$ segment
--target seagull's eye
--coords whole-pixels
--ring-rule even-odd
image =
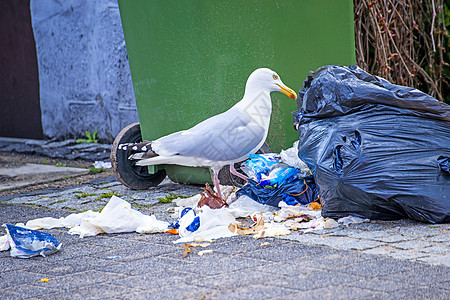
[[[278,77],[275,73],[273,76],[274,81],[275,80],[279,79],[278,78]]]

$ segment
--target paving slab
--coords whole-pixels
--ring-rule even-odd
[[[49,165],[27,163],[22,165],[9,167],[0,167],[0,191],[21,187],[38,184],[61,179],[64,178],[77,176],[90,173],[88,169]]]

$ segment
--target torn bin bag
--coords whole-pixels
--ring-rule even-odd
[[[367,73],[358,67],[325,66],[310,74],[300,90],[298,102],[299,110],[293,113],[295,125],[300,134],[298,150],[299,156],[309,167],[313,173],[323,201],[322,216],[336,218],[352,215],[373,219],[397,219],[405,217],[420,221],[434,223],[450,222],[450,177],[449,170],[450,148],[450,106],[440,102],[428,95],[415,89],[392,84],[385,80]]]

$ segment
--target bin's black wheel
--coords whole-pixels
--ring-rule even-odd
[[[111,159],[112,168],[117,179],[126,186],[132,189],[146,189],[153,186],[156,186],[163,181],[166,176],[166,170],[160,170],[153,174],[148,174],[148,167],[144,166],[137,166],[134,161],[127,159],[133,153],[129,150],[124,150],[118,149],[119,144],[141,142],[142,138],[139,123],[133,123],[122,129],[116,137],[112,146],[110,159]]]
[[[230,173],[229,166],[227,165],[220,170],[218,176],[219,180],[222,185],[232,185],[237,187],[241,187],[246,184],[246,181]],[[271,152],[270,147],[265,142],[262,146],[256,153],[260,154],[269,153]],[[241,170],[240,166],[242,162],[239,162],[234,164],[236,171],[245,175]]]

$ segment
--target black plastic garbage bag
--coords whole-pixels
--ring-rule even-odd
[[[299,110],[293,113],[295,126],[300,133],[298,155],[312,170],[322,198],[322,216],[336,218],[352,215],[373,219],[395,219],[407,217],[419,221],[434,223],[450,222],[450,106],[440,102],[430,96],[415,89],[392,84],[385,80],[367,73],[358,67],[325,66],[310,74],[300,90],[298,102]]]
[[[245,195],[260,203],[277,207],[280,201],[284,201],[289,205],[306,204],[310,203],[317,199],[318,193],[313,176],[302,178],[282,185],[276,188],[266,188],[262,187],[256,182],[249,179],[249,183],[237,191],[236,194],[238,197]]]

